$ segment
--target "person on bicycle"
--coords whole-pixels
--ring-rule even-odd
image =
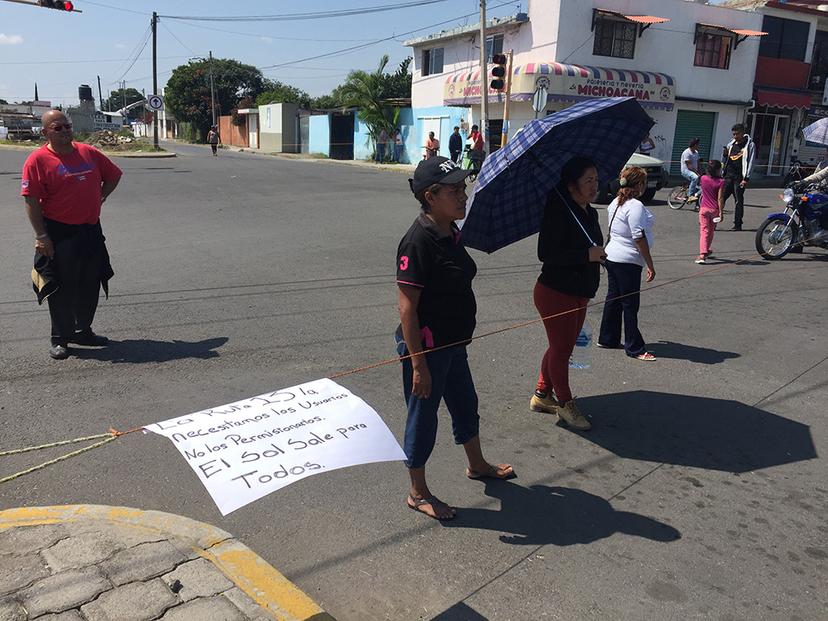
[[[471,133],[468,140],[470,142],[469,159],[475,171],[479,171],[485,158],[484,143],[484,139],[482,134],[479,129],[478,125],[473,125],[471,129]]]
[[[700,142],[699,138],[692,138],[689,142],[688,148],[684,150],[681,156],[681,175],[690,183],[687,192],[687,202],[693,202],[698,201],[700,192],[699,183],[699,154],[698,147]]]

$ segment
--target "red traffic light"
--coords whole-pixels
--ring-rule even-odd
[[[59,0],[38,0],[38,5],[43,8],[47,8],[52,9],[63,11],[74,11],[74,6],[71,1]]]
[[[508,61],[507,60],[507,56],[504,54],[494,54],[492,58],[492,62],[496,65],[506,65]]]

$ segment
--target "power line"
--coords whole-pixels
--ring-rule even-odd
[[[93,5],[115,10],[136,14],[149,16],[152,14],[148,13],[125,8],[92,1],[93,0],[84,0],[84,4]]]
[[[129,72],[135,64],[149,41],[151,34],[152,33],[148,30],[147,34],[139,51],[134,58],[125,71],[121,75],[116,82],[120,82]]]
[[[367,42],[371,39],[335,39],[331,38],[319,39],[315,39],[304,37],[287,37],[243,32],[218,28],[207,26],[201,24],[189,23],[185,21],[181,21],[179,25],[211,31],[238,35],[262,39],[283,40],[290,41],[323,42]]]
[[[108,63],[121,62],[121,63],[132,60],[132,56],[128,58],[106,59],[90,59],[68,60],[54,60],[32,61],[20,61],[0,62],[0,65],[29,65],[52,64],[70,64],[93,63]],[[189,58],[189,55],[174,55],[172,56],[157,57],[161,59]]]
[[[174,39],[183,47],[187,50],[191,52],[194,57],[197,53],[179,39],[172,30],[168,27],[166,25],[162,20],[161,24]]]
[[[379,6],[314,12],[280,14],[274,15],[228,16],[181,16],[159,15],[160,18],[195,21],[243,22],[248,21],[291,21],[334,18],[354,16],[424,6],[444,2],[448,0],[416,0],[409,2]]]

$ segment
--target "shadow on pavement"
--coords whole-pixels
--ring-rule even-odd
[[[680,533],[675,528],[643,515],[615,510],[607,500],[579,489],[544,485],[533,485],[527,488],[507,481],[486,481],[485,495],[501,500],[501,510],[474,508],[458,508],[456,519],[441,523],[442,526],[493,530],[504,534],[499,537],[502,542],[519,545],[549,545],[564,546],[590,543],[617,533],[639,536],[657,541],[669,542],[680,538]]]
[[[81,348],[70,345],[70,352],[73,357],[80,359],[91,359],[116,363],[131,363],[135,364],[165,362],[190,358],[201,359],[217,358],[220,354],[214,350],[228,342],[228,337],[218,337],[192,342],[178,340],[168,341],[162,341],[147,339],[111,340],[107,346],[99,348]]]
[[[578,399],[580,408],[592,417],[593,429],[581,436],[620,457],[738,473],[817,458],[809,426],[736,401],[647,391],[632,391]]]
[[[489,621],[489,618],[480,614],[463,602],[459,602],[443,612],[432,618],[431,621]]]
[[[691,362],[703,364],[716,364],[721,363],[728,359],[737,358],[741,355],[734,352],[722,351],[689,345],[668,341],[660,341],[653,343],[648,343],[648,348],[659,358],[686,360]]]

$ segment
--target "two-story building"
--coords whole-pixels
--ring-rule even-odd
[[[529,0],[527,12],[487,22],[485,46],[489,57],[502,51],[513,50],[510,136],[536,114],[530,103],[537,87],[544,86],[548,93],[547,105],[539,114],[551,114],[584,99],[613,96],[634,96],[657,122],[650,134],[657,146],[652,155],[673,163],[672,170],[677,173],[680,155],[691,137],[700,137],[702,156],[719,155],[734,123],[744,121],[753,103],[753,85],[762,21],[761,14],[685,0]],[[480,120],[480,46],[479,25],[437,33],[405,43],[414,49],[412,99],[416,136],[422,146],[429,130],[441,137],[444,146],[454,125],[465,129]],[[499,146],[503,115],[503,95],[488,88],[491,150]],[[482,81],[487,88],[491,78]]]
[[[761,29],[768,33],[760,41],[754,84],[754,105],[748,116],[748,129],[756,145],[755,172],[767,176],[784,176],[790,155],[796,155],[805,161],[815,160],[825,152],[825,147],[805,145],[800,129],[821,116],[826,116],[828,112],[823,103],[828,69],[828,14],[815,8],[816,2],[781,2],[762,0],[730,0],[724,3],[727,7],[758,12],[763,18]]]

